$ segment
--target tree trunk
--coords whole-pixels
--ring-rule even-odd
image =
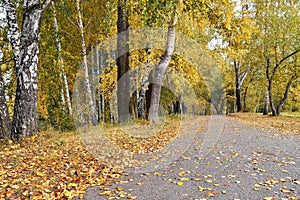
[[[64,62],[62,57],[62,53],[61,41],[58,32],[59,32],[57,20],[56,10],[55,6],[54,1],[52,1],[53,15],[54,26],[55,28],[56,33],[55,33],[57,49],[58,53],[57,59],[60,70],[60,75],[63,86],[61,89],[61,94],[62,104],[65,104],[65,95],[66,97],[66,101],[68,108],[69,113],[72,114],[72,109],[70,97],[69,87],[67,77],[65,71]]]
[[[288,98],[288,94],[290,90],[290,88],[292,84],[292,80],[293,82],[292,78],[287,84],[286,87],[285,92],[283,97],[280,101],[276,108],[276,111],[277,115],[280,115],[281,109],[284,104],[287,100]]]
[[[146,93],[146,87],[148,83],[148,77],[144,77],[142,81],[140,92],[138,96],[137,103],[137,117],[139,118],[146,119],[145,103]],[[151,51],[150,50],[149,44],[148,43],[145,49],[147,56],[147,60],[145,66],[147,72],[150,66],[149,56]]]
[[[182,114],[183,113],[182,110],[182,99],[181,95],[178,95],[178,97],[176,103],[176,111],[175,109],[176,114]]]
[[[6,102],[4,88],[4,81],[2,77],[1,65],[3,65],[0,62],[0,139],[5,138],[10,138],[11,130],[11,122],[8,109]],[[0,50],[0,57],[2,58],[3,55],[1,49]]]
[[[118,68],[117,78],[118,82],[117,87],[117,93],[118,115],[118,122],[125,122],[130,120],[129,104],[130,98],[130,83],[129,76],[126,74],[129,70],[129,43],[128,45],[129,37],[129,31],[128,14],[126,10],[126,0],[118,0],[118,16],[117,27],[118,31],[117,48],[117,60],[116,60]]]
[[[268,115],[268,111],[269,113],[268,108],[268,104],[269,100],[268,89],[265,94],[264,106],[263,115]]]
[[[241,112],[242,110],[242,104],[241,91],[241,87],[244,80],[247,75],[247,73],[246,72],[240,73],[240,63],[236,61],[234,61],[235,76],[236,90],[236,100],[237,112]]]
[[[248,84],[245,88],[245,89],[243,97],[243,110],[244,112],[248,112],[247,105],[247,99],[248,87],[249,89]]]
[[[24,1],[23,8],[23,12],[21,36],[19,32],[16,12],[14,4],[11,0],[5,0],[5,7],[7,14],[7,19],[9,28],[10,40],[13,50],[17,81],[17,86],[14,110],[14,115],[12,125],[12,132],[11,136],[14,141],[19,141],[21,137],[27,137],[32,135],[38,131],[37,97],[38,87],[38,79],[37,72],[40,37],[40,24],[42,12],[50,2],[50,0],[46,0],[42,5],[39,0]]]
[[[95,74],[97,78],[96,79],[96,83],[98,86],[96,87],[97,97],[97,114],[98,122],[102,121],[101,120],[101,90],[99,85],[100,83],[100,71],[103,64],[102,63],[102,51],[101,47],[99,50],[99,46],[97,41],[96,48],[96,64],[97,62],[96,69],[96,74]],[[100,50],[100,54],[99,56],[99,52]],[[100,55],[100,59],[99,57]]]
[[[90,82],[92,95],[93,103],[95,110],[93,118],[94,119],[98,122],[99,121],[98,118],[97,109],[96,104],[97,106],[96,99],[96,90],[95,85],[99,84],[97,82],[97,78],[98,78],[95,71],[95,63],[94,58],[95,54],[94,51],[94,47],[91,47],[91,61],[90,65],[91,67],[90,72],[91,70],[90,75]],[[98,67],[99,66],[96,66],[96,71]]]
[[[145,108],[145,101],[146,89],[146,85],[148,81],[144,79],[142,83],[139,95],[139,98],[137,102],[137,117],[143,119],[147,118],[146,117]]]
[[[276,116],[278,115],[274,104],[273,97],[272,88],[273,90],[272,85],[272,79],[269,79],[268,84],[269,84],[268,87],[269,101],[272,113],[272,116]]]
[[[148,120],[155,123],[158,122],[158,118],[159,106],[161,91],[161,86],[164,74],[170,62],[172,54],[174,50],[175,43],[175,39],[176,35],[175,34],[176,16],[174,16],[171,20],[171,21],[168,28],[168,34],[167,39],[166,50],[164,55],[160,62],[157,64],[154,70],[151,74],[150,77],[150,81],[152,84],[151,98],[149,112],[148,116]]]
[[[76,0],[76,5],[78,16],[78,23],[80,31],[81,39],[82,54],[83,58],[84,78],[86,94],[86,97],[89,108],[88,115],[88,123],[91,123],[96,126],[97,120],[95,117],[96,110],[95,107],[92,96],[91,87],[91,85],[89,79],[89,73],[87,60],[87,56],[85,43],[84,34],[84,30],[81,12],[80,9],[80,0]]]

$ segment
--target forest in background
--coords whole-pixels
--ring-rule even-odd
[[[181,80],[177,79],[175,94],[166,87],[160,88],[163,82],[158,78],[160,69],[164,75],[166,68],[180,73],[187,81],[197,98],[197,103],[193,102],[197,109],[188,109],[195,114],[227,113],[238,112],[261,112],[265,114],[279,115],[280,111],[299,112],[300,106],[299,82],[300,66],[299,55],[300,27],[300,2],[296,0],[282,0],[200,1],[165,1],[149,0],[141,1],[125,0],[101,1],[97,0],[75,1],[21,1],[3,0],[0,5],[2,15],[1,30],[0,117],[0,137],[8,136],[17,140],[19,136],[30,136],[40,128],[53,127],[60,130],[74,129],[74,120],[82,124],[117,121],[115,109],[120,113],[125,112],[124,121],[128,119],[127,111],[130,117],[149,119],[151,99],[159,98],[167,113],[184,113],[185,102],[181,100],[180,91]],[[181,45],[179,33],[196,41],[206,54],[201,61],[210,63],[207,74],[200,73],[201,66],[197,66],[181,55],[176,54],[176,48]],[[155,49],[154,39],[146,36],[141,39],[143,48],[131,51],[130,31],[123,35],[118,33],[130,30],[140,30],[146,27],[160,29],[162,33],[160,44],[164,49]],[[114,108],[111,102],[115,95],[120,102],[130,102],[130,109],[125,106]],[[132,75],[122,86],[119,80],[129,69],[139,73]],[[193,49],[193,45],[185,45],[189,54],[199,59],[199,49]],[[79,108],[73,105],[78,105],[74,100],[83,98],[74,96],[84,93],[84,106]],[[116,38],[112,48],[106,44],[107,38]],[[79,87],[75,87],[81,69],[84,69]],[[122,94],[113,94],[116,85],[121,88]],[[148,82],[148,74],[154,77],[156,85]],[[76,92],[76,88],[84,88],[85,93]],[[36,44],[35,49],[30,50],[31,44]],[[73,115],[79,113],[79,120]],[[209,85],[205,77],[210,77]],[[140,71],[135,68],[143,65]],[[31,65],[25,55],[30,57]],[[215,76],[216,72],[220,72],[220,76]],[[30,92],[22,92],[29,88]],[[128,85],[136,88],[131,90]],[[85,117],[83,111],[88,111]],[[38,60],[34,55],[39,55]],[[154,92],[157,97],[152,97]],[[152,121],[156,121],[154,116]]]

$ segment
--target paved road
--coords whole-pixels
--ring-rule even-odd
[[[137,199],[153,200],[164,199],[176,200],[195,199],[216,199],[220,200],[249,199],[257,200],[267,197],[273,197],[276,199],[296,199],[300,197],[300,137],[293,135],[284,135],[274,132],[270,135],[270,130],[264,130],[261,128],[242,124],[230,118],[220,116],[216,116],[211,118],[210,126],[204,131],[198,131],[191,129],[192,137],[188,137],[183,140],[176,141],[170,146],[170,150],[174,150],[178,156],[164,161],[160,166],[159,163],[152,163],[136,170],[128,169],[128,173],[123,176],[116,179],[117,184],[100,188],[99,186],[89,188],[85,194],[84,199],[109,199],[109,197],[98,195],[108,190],[107,194],[111,192],[119,198],[135,197]]]

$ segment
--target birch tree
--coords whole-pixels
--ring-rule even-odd
[[[159,110],[159,106],[161,91],[162,81],[166,70],[171,60],[171,57],[174,50],[176,34],[175,35],[176,29],[175,28],[177,20],[176,10],[173,14],[169,23],[168,30],[166,49],[165,53],[163,57],[157,65],[150,75],[150,82],[152,83],[151,94],[150,107],[149,109],[148,120],[155,123],[159,120],[158,116]]]
[[[87,60],[87,53],[86,49],[84,33],[84,29],[81,11],[80,6],[80,0],[76,0],[76,5],[78,17],[78,23],[81,39],[81,44],[83,61],[84,77],[84,85],[86,93],[86,97],[89,108],[89,111],[88,118],[89,116],[88,123],[91,122],[94,126],[97,122],[97,120],[95,117],[96,110],[92,96],[91,85],[89,79],[89,72]]]
[[[54,2],[52,0],[53,17],[53,21],[55,29],[55,35],[58,54],[57,57],[58,64],[60,69],[60,78],[63,85],[63,86],[61,89],[61,100],[64,107],[65,101],[66,101],[69,113],[72,114],[72,110],[70,97],[69,88],[67,77],[65,71],[64,62],[62,57],[62,53],[61,40],[60,40],[58,24],[57,19],[56,10]]]
[[[7,105],[5,96],[4,87],[4,81],[2,75],[2,65],[4,61],[3,56],[2,50],[0,48],[0,138],[9,138],[11,129],[11,122]]]
[[[45,9],[50,2],[50,0],[45,0],[42,4],[39,0],[23,1],[23,8],[22,23],[21,32],[18,26],[18,22],[16,10],[16,3],[12,0],[5,0],[5,8],[7,16],[7,20],[9,29],[9,38],[12,46],[17,80],[17,86],[12,127],[11,139],[18,141],[22,137],[27,137],[32,135],[38,131],[37,97],[38,87],[38,79],[37,72],[40,38],[40,23],[43,10]]]

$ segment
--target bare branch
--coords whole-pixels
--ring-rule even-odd
[[[79,26],[74,23],[69,17],[67,17],[68,21],[77,29],[79,29]],[[77,23],[79,23],[78,21]]]

